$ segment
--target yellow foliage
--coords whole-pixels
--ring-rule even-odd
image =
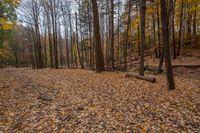
[[[9,30],[13,29],[14,24],[9,22],[5,22],[5,24],[4,22],[1,28],[3,28],[3,30]]]
[[[0,18],[0,22],[1,26],[0,29],[3,30],[11,30],[15,24],[7,21],[7,18]]]
[[[4,0],[5,3],[12,5],[16,7],[20,4],[21,0]]]
[[[14,22],[11,23],[8,18],[7,16],[4,16],[4,12],[0,14],[0,29],[3,30],[8,30],[12,29],[15,24],[15,22],[13,23]],[[11,7],[18,8],[16,7],[20,4],[21,0],[2,0],[0,3],[0,5],[4,7],[4,5],[10,5]]]
[[[7,22],[7,18],[1,18],[0,16],[0,23],[2,23]]]
[[[1,49],[0,47],[0,60],[2,60],[8,57],[9,57],[10,54],[8,50],[6,49]]]

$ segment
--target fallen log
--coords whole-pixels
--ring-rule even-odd
[[[154,68],[146,67],[144,69],[153,73],[154,74],[162,74],[163,72],[163,70],[158,71],[158,68]]]
[[[198,64],[196,65],[173,65],[173,68],[183,67],[188,68],[200,68],[200,65]]]
[[[157,82],[156,81],[156,79],[152,77],[148,77],[142,76],[136,73],[127,73],[126,72],[125,77],[132,77],[143,80],[153,83]]]

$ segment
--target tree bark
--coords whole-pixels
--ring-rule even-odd
[[[69,16],[68,14],[69,19],[70,31],[70,42],[71,48],[70,46],[71,50],[70,48],[71,58],[71,67],[74,68],[74,60],[73,47],[73,33],[72,24],[71,13],[69,10]]]
[[[172,18],[172,43],[173,55],[173,59],[176,59],[176,44],[175,31],[175,19],[174,21],[175,17],[175,10],[176,4],[176,0],[173,0],[173,5]]]
[[[50,61],[50,67],[53,68],[54,67],[53,63],[54,65],[53,60],[52,48],[53,50],[52,46],[53,48],[52,43],[51,26],[51,24],[50,20],[51,22],[50,17],[49,11],[50,11],[48,8],[48,6],[47,8],[45,4],[45,8],[44,6],[45,10],[47,19],[47,23],[48,35],[49,49]]]
[[[197,13],[197,9],[195,9],[194,13],[193,22],[193,34],[195,37],[196,33],[196,21]],[[198,8],[197,5],[198,7],[198,2],[197,4],[198,0],[196,0],[195,7],[196,8]]]
[[[114,69],[114,2],[115,1],[111,0],[111,36],[110,34],[111,42],[111,59],[112,69]]]
[[[118,59],[117,57],[118,62],[120,62],[120,1],[118,0],[118,21],[117,19],[118,23],[117,34],[117,43],[118,45],[117,52],[118,56],[117,54]],[[118,67],[120,67],[119,65]]]
[[[153,56],[155,53],[156,58],[158,58],[157,50],[155,49],[157,49],[156,38],[156,32],[155,27],[156,29],[155,20],[155,14],[154,10],[152,15],[153,25],[153,41],[154,45]]]
[[[52,19],[51,17],[52,23],[53,34],[52,32],[53,36],[53,42],[54,50],[53,48],[54,56],[54,66],[57,70],[58,66],[58,56],[57,41],[57,19],[56,21],[57,17],[56,8],[56,4],[55,0],[51,1],[50,0],[50,4],[52,8],[51,9],[51,15]]]
[[[158,55],[160,58],[161,54],[161,44],[160,31],[160,15],[159,10],[160,12],[159,8],[159,4],[157,1],[157,37],[158,41],[157,39],[158,47],[159,47],[158,50]]]
[[[93,70],[94,65],[93,58],[94,57],[93,50],[92,37],[92,31],[91,26],[92,28],[91,24],[92,26],[91,21],[90,17],[91,19],[89,9],[89,5],[87,6],[88,18],[88,22],[89,36],[89,45],[90,49],[89,47],[90,62],[90,66]]]
[[[181,6],[181,10],[180,19],[180,23],[179,27],[180,25],[179,30],[179,38],[178,41],[179,39],[178,43],[177,56],[181,55],[180,54],[181,42],[182,34],[182,30],[183,18],[183,14],[184,4],[182,1]]]
[[[141,0],[139,1],[140,7],[140,31],[141,29],[140,34],[140,73],[139,71],[140,75],[144,75],[144,55],[145,39],[145,26],[146,10],[146,0]]]
[[[128,39],[128,33],[131,21],[130,14],[131,14],[132,0],[129,0],[129,4],[128,13],[128,18],[127,27],[126,36],[126,40],[124,50],[124,71],[127,71],[127,53]]]
[[[45,29],[44,43],[44,64],[46,68],[47,66],[47,33]]]
[[[96,53],[96,71],[98,72],[102,72],[104,69],[104,60],[102,48],[101,43],[100,29],[99,22],[99,15],[98,11],[97,0],[92,0],[93,13],[94,25],[94,33],[95,41],[96,47],[95,45]]]
[[[79,60],[81,67],[82,70],[84,68],[83,63],[81,58],[79,45],[78,32],[78,24],[77,13],[75,13],[76,21],[76,44],[78,55]]]
[[[169,42],[169,16],[167,12],[167,8],[166,1],[164,0],[160,0],[161,16],[162,25],[163,39],[163,45],[165,48],[165,61],[166,73],[167,81],[168,89],[175,89],[174,79],[173,74],[172,64],[170,55]]]

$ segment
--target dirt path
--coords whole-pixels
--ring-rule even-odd
[[[180,70],[175,73],[177,88],[175,91],[168,91],[166,88],[164,75],[156,76],[158,83],[154,84],[135,79],[125,79],[123,73],[109,73],[105,72],[97,75],[95,72],[82,70],[52,70],[48,69],[38,70],[25,70],[6,70],[0,71],[0,132],[71,132],[131,132],[140,132],[144,131],[159,132],[200,132],[200,78],[194,74],[200,70],[197,70],[183,74]]]

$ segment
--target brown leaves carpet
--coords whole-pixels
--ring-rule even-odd
[[[115,133],[164,132],[170,132],[200,133],[200,69],[190,70],[183,68],[177,68],[175,72],[176,90],[172,91],[167,90],[164,75],[156,75],[157,83],[153,84],[148,82],[136,79],[128,79],[124,78],[124,73],[105,72],[98,74],[92,71],[82,70],[69,70],[65,69],[55,70],[46,69],[40,70],[29,70],[25,69],[17,70],[4,70],[0,71],[0,132],[46,132],[53,132],[86,133],[90,132],[109,133]]]

